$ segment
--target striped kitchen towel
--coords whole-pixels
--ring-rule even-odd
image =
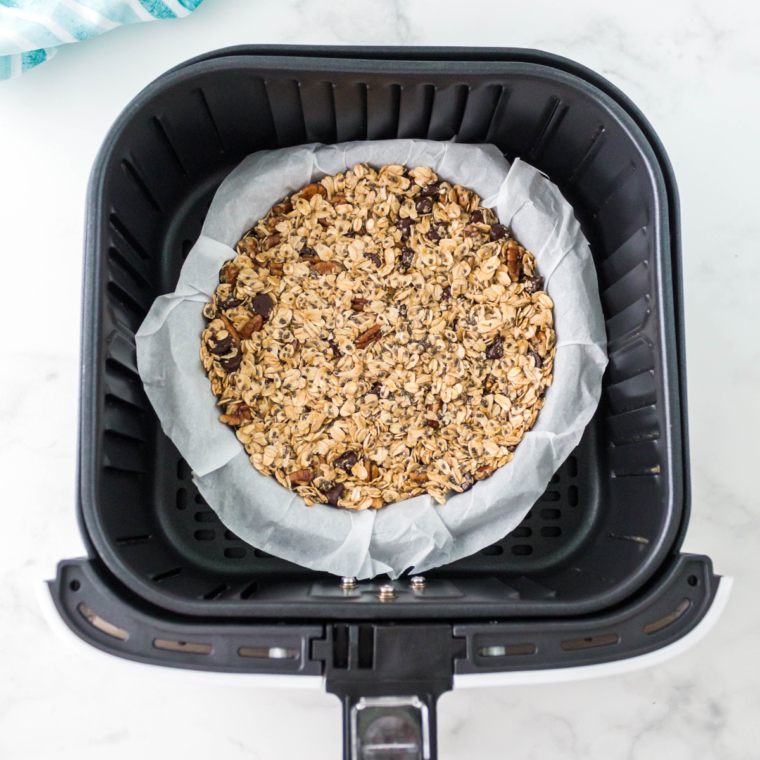
[[[122,25],[159,19],[176,18],[189,15],[203,0],[0,0],[0,80],[11,79],[51,58],[61,45],[87,39]]]

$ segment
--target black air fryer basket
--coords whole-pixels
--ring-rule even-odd
[[[678,553],[688,520],[689,482],[678,196],[670,164],[656,135],[637,108],[607,81],[575,63],[541,52],[513,49],[247,47],[223,50],[188,62],[157,79],[131,102],[109,133],[93,169],[88,198],[84,289],[78,509],[89,557],[62,563],[49,591],[68,628],[100,650],[128,659],[177,668],[317,679],[344,701],[346,758],[381,757],[403,745],[409,758],[435,757],[435,700],[455,683],[497,675],[623,662],[661,649],[694,632],[713,604],[719,583],[708,558]],[[302,144],[401,137],[493,143],[511,160],[518,156],[550,176],[574,207],[596,261],[611,356],[601,403],[580,444],[518,529],[477,554],[429,572],[423,580],[400,579],[391,594],[379,594],[383,579],[355,584],[266,555],[228,531],[196,491],[187,465],[162,430],[142,388],[136,365],[134,335],[156,296],[172,291],[218,185],[243,158],[254,151]]]

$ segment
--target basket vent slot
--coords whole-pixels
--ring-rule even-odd
[[[209,655],[212,651],[212,645],[208,644],[175,640],[171,640],[156,638],[153,642],[153,646],[158,649],[169,651],[203,655]]]
[[[125,642],[130,637],[127,631],[105,620],[92,611],[83,601],[77,607],[77,609],[84,619],[94,627],[107,635]]]
[[[560,646],[565,651],[574,651],[592,648],[618,644],[620,640],[619,635],[614,634],[606,634],[576,639],[566,640],[562,641]]]

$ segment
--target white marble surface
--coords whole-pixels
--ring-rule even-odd
[[[0,546],[0,758],[73,760],[155,758],[339,758],[340,712],[337,700],[326,694],[168,683],[124,674],[106,662],[92,663],[71,652],[50,633],[32,594],[33,583],[52,574],[57,560],[82,554],[74,513],[81,249],[86,180],[98,147],[117,113],[142,87],[171,66],[204,51],[239,43],[393,44],[523,46],[566,55],[602,73],[629,94],[654,124],[673,161],[681,192],[686,299],[693,494],[693,513],[685,549],[711,554],[718,571],[738,579],[728,609],[710,636],[684,656],[645,672],[580,683],[473,690],[446,694],[440,702],[441,759],[506,758],[533,760],[753,760],[760,757],[760,631],[759,578],[760,506],[754,484],[760,411],[753,396],[760,384],[759,216],[755,189],[760,167],[757,124],[760,119],[760,13],[757,3],[643,0],[627,4],[593,1],[509,3],[488,0],[462,5],[451,0],[323,0],[208,0],[188,19],[125,28],[63,50],[52,62],[0,87],[0,282],[6,291],[3,371],[0,377],[0,477],[4,497]]]

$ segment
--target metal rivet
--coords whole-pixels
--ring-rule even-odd
[[[357,581],[355,577],[342,577],[340,584],[341,588],[348,590],[357,588]]]
[[[389,584],[385,584],[387,585],[382,585],[379,589],[378,599],[381,601],[390,601],[396,599],[396,594],[393,586]]]
[[[423,590],[426,586],[426,579],[422,576],[413,576],[410,580],[410,584],[412,589],[417,590]]]

